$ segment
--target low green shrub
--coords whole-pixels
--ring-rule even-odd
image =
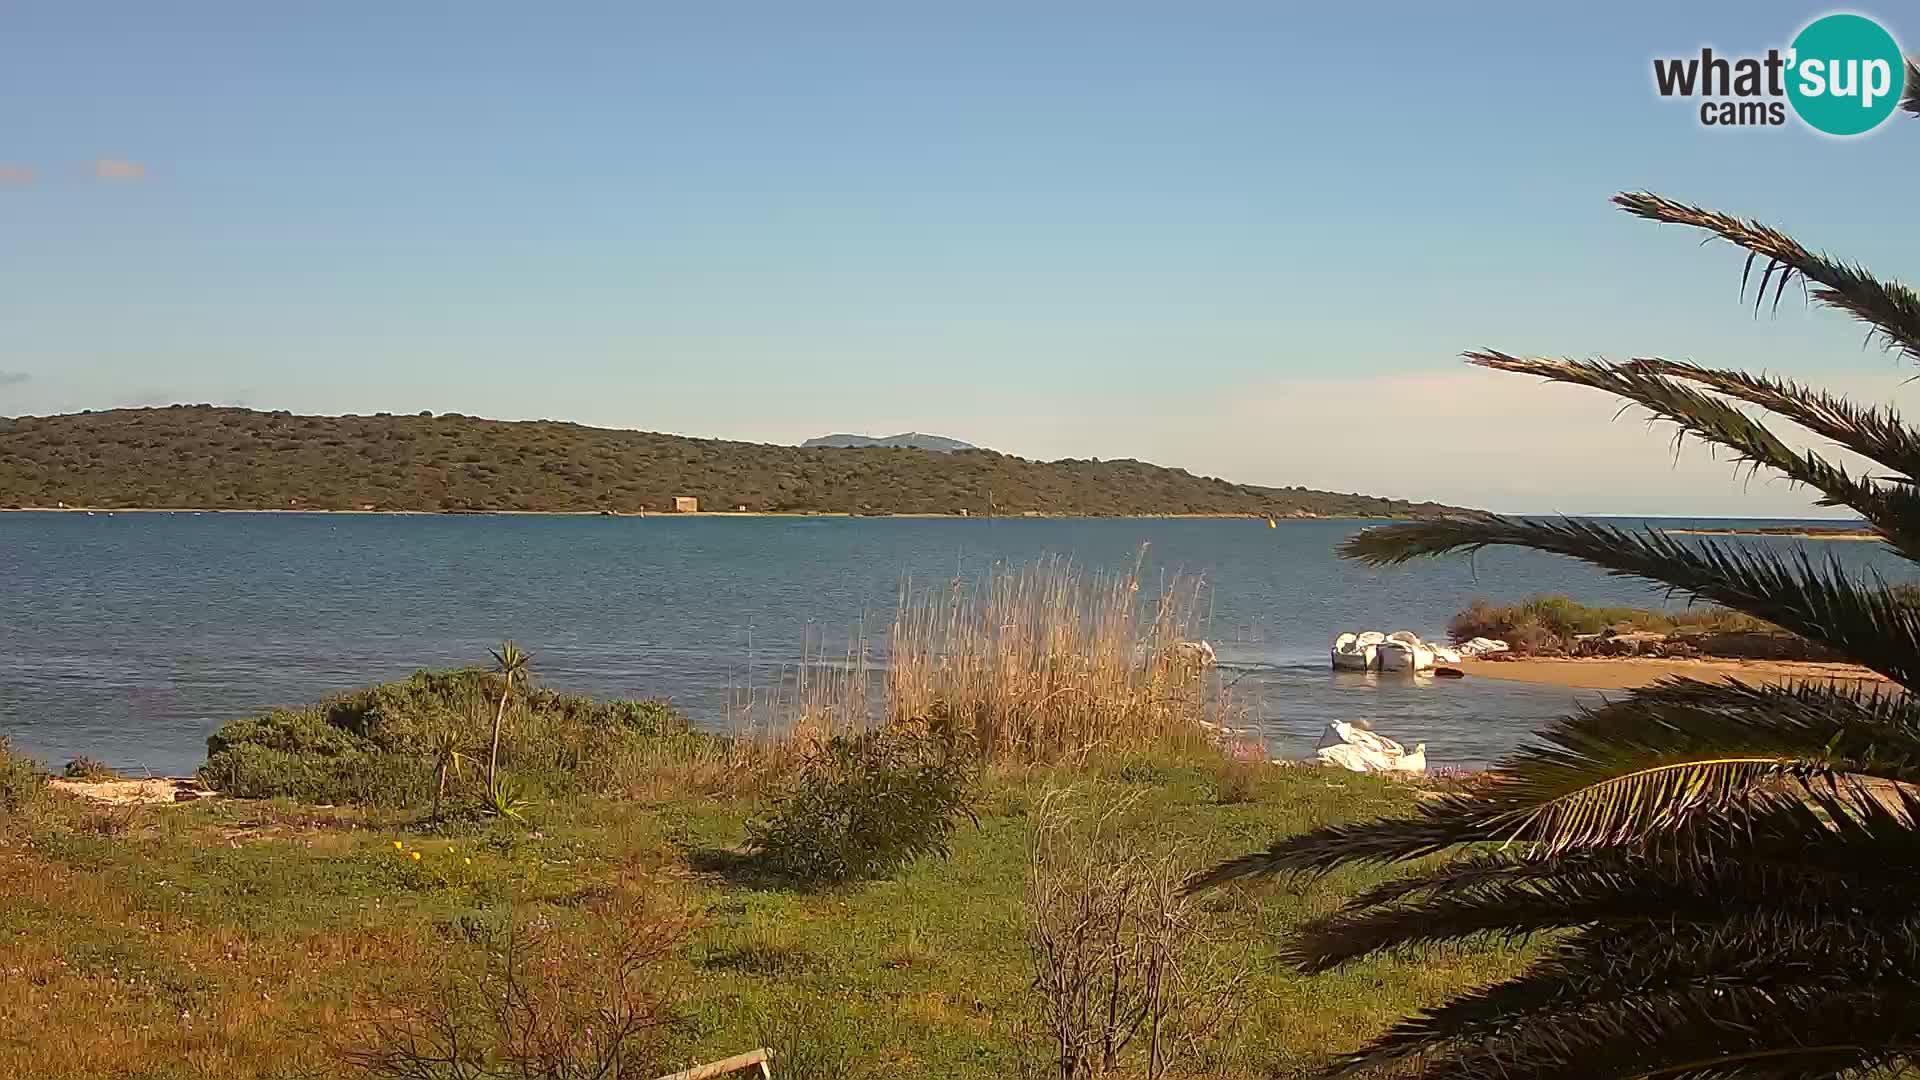
[[[46,774],[34,760],[13,750],[10,741],[4,736],[0,736],[0,814],[11,815],[21,812],[45,790]]]
[[[226,723],[208,739],[208,757],[199,774],[208,785],[235,797],[285,797],[307,802],[424,807],[431,802],[437,783],[439,738],[449,727],[470,733],[469,758],[484,759],[489,727],[501,686],[497,673],[477,669],[419,671],[405,679],[344,693],[312,707],[275,710]],[[501,766],[529,789],[552,794],[606,789],[618,780],[616,771],[626,749],[647,740],[702,739],[670,705],[655,701],[602,702],[535,686],[514,691],[501,746]],[[468,772],[451,778],[450,795],[484,796],[484,780]]]
[[[1456,643],[1480,637],[1504,640],[1518,653],[1571,651],[1577,638],[1609,631],[1646,631],[1670,634],[1709,633],[1782,633],[1777,626],[1751,616],[1714,605],[1668,611],[1626,607],[1596,607],[1582,604],[1564,595],[1541,594],[1511,605],[1496,605],[1485,598],[1476,598],[1450,621],[1447,632]]]
[[[285,798],[313,804],[347,804],[392,807],[418,806],[431,797],[432,769],[427,761],[398,754],[356,749],[334,755],[291,751],[240,741],[211,754],[198,775],[210,787],[234,798]]]
[[[978,771],[972,748],[958,734],[929,732],[915,725],[896,725],[862,733],[832,737],[819,744],[778,791],[770,813],[749,823],[748,847],[766,870],[800,883],[826,885],[888,877],[916,859],[929,854],[947,855],[949,839],[962,818],[974,821],[973,800]]]

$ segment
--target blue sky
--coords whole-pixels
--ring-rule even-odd
[[[1920,159],[1920,122],[1841,142],[1798,128],[1713,132],[1651,90],[1652,57],[1780,46],[1824,6],[1761,3],[1560,5],[901,3],[136,5],[59,2],[0,9],[0,415],[202,400],[308,412],[456,411],[788,443],[829,431],[934,431],[1032,457],[1131,456],[1252,482],[1335,487],[1531,511],[1791,514],[1807,501],[1785,487],[1741,484],[1699,450],[1681,456],[1591,395],[1461,369],[1463,348],[1615,356],[1652,353],[1791,373],[1880,399],[1897,395],[1907,373],[1838,317],[1790,302],[1758,320],[1737,301],[1740,257],[1611,211],[1609,193],[1639,187],[1765,219],[1886,274],[1913,277],[1910,178]],[[1862,8],[1915,50],[1920,24],[1888,4]]]

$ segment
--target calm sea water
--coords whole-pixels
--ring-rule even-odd
[[[1275,755],[1302,755],[1330,720],[1366,719],[1391,736],[1428,743],[1432,762],[1483,764],[1574,703],[1572,692],[1483,679],[1447,681],[1331,674],[1326,657],[1331,636],[1346,628],[1410,629],[1431,638],[1476,594],[1502,599],[1559,590],[1591,602],[1662,603],[1658,594],[1562,559],[1508,550],[1378,571],[1335,559],[1333,547],[1365,523],[1182,520],[798,519],[0,513],[0,732],[51,764],[84,752],[123,768],[183,774],[203,760],[205,736],[227,719],[435,666],[481,663],[508,636],[530,648],[545,683],[598,696],[668,697],[699,722],[721,726],[740,687],[771,680],[811,642],[833,653],[863,619],[882,631],[904,578],[928,585],[1053,553],[1100,570],[1127,568],[1145,544],[1150,579],[1170,570],[1204,576],[1210,613],[1206,631]],[[1822,542],[1814,549],[1904,579],[1912,569],[1863,543]],[[1786,549],[1801,540],[1752,540]]]

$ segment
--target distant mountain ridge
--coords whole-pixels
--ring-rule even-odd
[[[0,426],[0,507],[363,510],[459,512],[663,512],[679,497],[695,497],[701,510],[783,513],[1116,516],[1179,515],[1404,518],[1456,512],[1445,505],[1312,490],[1243,485],[1132,460],[1034,461],[981,449],[915,454],[887,448],[812,448],[716,440],[551,421],[504,422],[456,414],[310,416],[198,405],[14,418],[11,428]]]
[[[945,453],[978,448],[966,442],[944,437],[915,432],[882,437],[848,434],[832,434],[808,440],[801,444],[802,448],[910,448]]]

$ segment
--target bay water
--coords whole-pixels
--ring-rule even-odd
[[[1666,604],[1661,592],[1560,558],[1506,549],[1379,570],[1337,559],[1335,545],[1369,522],[1338,520],[1058,519],[356,515],[161,512],[52,513],[0,513],[0,734],[54,766],[83,753],[134,773],[187,774],[203,760],[205,737],[224,721],[432,667],[486,664],[489,650],[510,636],[530,651],[542,683],[599,697],[666,697],[701,725],[723,729],[749,686],[771,684],[808,652],[841,655],[860,630],[882,639],[903,583],[919,589],[1056,554],[1091,570],[1126,571],[1143,555],[1149,585],[1175,572],[1204,579],[1205,627],[1233,691],[1274,756],[1304,756],[1329,721],[1363,719],[1404,742],[1426,742],[1434,764],[1481,765],[1516,745],[1531,729],[1596,695],[1490,679],[1441,680],[1331,673],[1328,644],[1343,629],[1409,629],[1433,639],[1476,594],[1507,602],[1535,592],[1564,592],[1586,603]],[[1740,538],[1904,580],[1913,570],[1872,543]]]

